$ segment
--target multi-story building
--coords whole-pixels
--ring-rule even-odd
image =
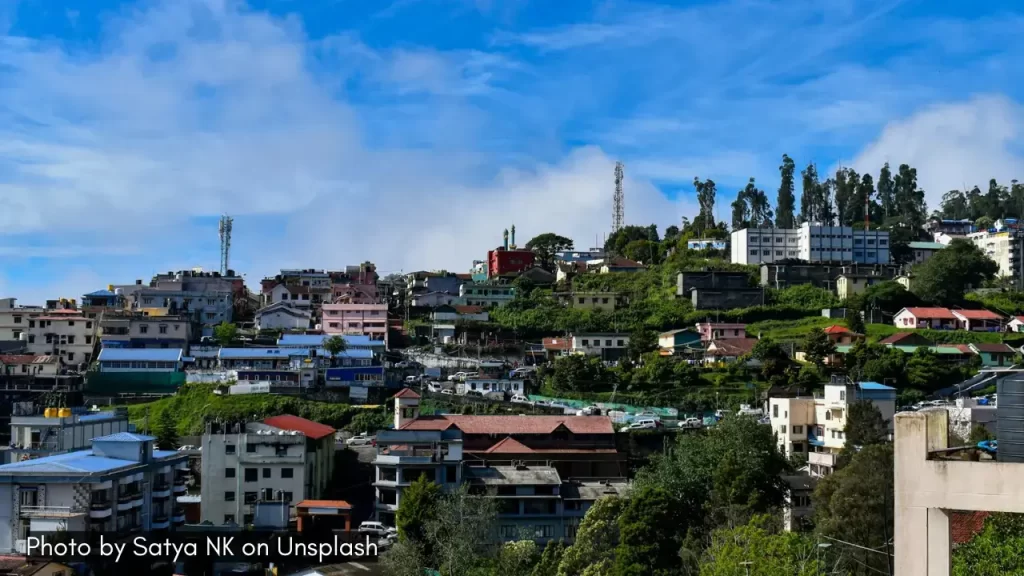
[[[215,290],[180,290],[151,288],[138,289],[133,295],[132,309],[150,316],[185,316],[198,325],[202,336],[212,336],[214,327],[223,322],[231,322],[233,317],[234,301],[233,293],[229,289]]]
[[[630,339],[629,334],[613,333],[585,333],[572,335],[571,352],[599,357],[606,361],[615,361],[625,355]]]
[[[515,242],[515,226],[511,228],[511,243],[508,228],[504,232],[504,240],[503,245],[489,251],[487,255],[487,274],[489,279],[495,279],[504,276],[515,276],[533,267],[535,263],[536,256],[532,250],[524,249],[517,249]]]
[[[324,341],[334,335],[322,334],[282,334],[277,343],[278,347],[285,348],[322,348]],[[364,335],[342,334],[341,336],[346,344],[346,350],[369,350],[375,354],[384,353],[386,344],[381,340],[376,340]]]
[[[292,516],[296,515],[294,506],[305,499],[315,500],[323,497],[334,472],[335,430],[328,426],[290,415],[283,415],[265,419],[261,422],[223,424],[209,423],[202,439],[202,520],[218,523],[252,524],[256,502],[287,502]]]
[[[378,286],[378,276],[375,265],[369,261],[355,266],[347,266],[344,272],[331,272],[332,292],[332,302],[341,303],[368,304],[375,304],[381,302]]]
[[[896,393],[894,388],[873,382],[850,383],[844,379],[834,379],[832,383],[826,385],[823,397],[770,398],[769,403],[769,417],[780,447],[787,457],[797,454],[806,454],[810,474],[814,476],[830,475],[835,466],[836,458],[845,444],[845,428],[849,405],[855,401],[866,400],[878,408],[884,420],[888,422],[891,430],[896,407]]]
[[[323,332],[328,335],[361,335],[383,342],[387,346],[388,325],[387,320],[388,304],[340,304],[323,304]]]
[[[600,260],[604,259],[606,255],[603,248],[591,248],[587,251],[575,250],[567,250],[555,252],[555,262],[585,262],[595,260]]]
[[[312,314],[310,310],[292,306],[284,302],[276,302],[257,311],[255,315],[255,322],[258,330],[306,330],[312,328]]]
[[[801,260],[807,262],[851,262],[869,264],[888,264],[890,260],[889,232],[876,230],[858,230],[845,226],[824,226],[805,223],[798,228],[792,229],[766,228],[748,228],[735,231],[731,234],[731,256],[734,263],[751,264],[770,263],[787,260]]]
[[[614,431],[609,418],[597,416],[419,416],[419,395],[406,388],[395,397],[395,429],[378,431],[375,464],[376,515],[381,522],[393,525],[395,513],[401,505],[403,490],[415,479],[425,476],[449,491],[467,482],[472,492],[486,494],[499,499],[499,538],[506,541],[527,538],[543,542],[562,538],[572,541],[579,522],[591,504],[603,495],[623,493],[625,486],[622,456],[615,450]]]
[[[0,341],[21,340],[23,334],[27,334],[28,330],[29,320],[44,314],[44,308],[37,306],[16,306],[16,298],[0,298]]]
[[[91,448],[93,439],[129,431],[128,413],[124,408],[106,412],[90,412],[82,408],[49,408],[32,414],[11,415],[10,431],[11,437],[9,449],[6,453],[9,462],[17,462],[47,456],[51,454]]]
[[[559,295],[560,299],[571,308],[586,310],[599,310],[611,312],[624,303],[624,296],[615,292],[593,292],[577,291],[571,293]]]
[[[28,320],[27,333],[27,346],[29,354],[57,356],[63,367],[79,367],[86,366],[91,362],[97,343],[96,339],[99,328],[97,319],[86,318],[83,312],[75,307],[74,300],[49,301],[47,309],[40,315]]]
[[[463,284],[460,288],[459,294],[465,305],[472,306],[480,306],[484,308],[499,307],[503,306],[514,299],[515,295],[515,288],[509,284],[497,283],[481,283],[479,284]]]
[[[701,342],[709,342],[714,340],[729,339],[739,339],[747,337],[746,328],[746,324],[734,323],[723,323],[706,322],[702,323],[697,323],[695,327],[700,336]]]
[[[90,448],[13,463],[0,466],[0,548],[0,553],[25,553],[27,535],[59,531],[87,533],[87,538],[103,535],[114,538],[144,531],[169,530],[184,523],[184,511],[174,505],[174,497],[186,491],[184,475],[187,468],[188,455],[154,449],[154,437],[122,432],[92,439]]]
[[[874,264],[870,265],[852,264],[839,265],[828,263],[805,264],[799,263],[765,263],[760,265],[760,285],[777,289],[783,289],[791,286],[807,284],[818,287],[834,290],[839,276],[844,275],[867,275],[887,280],[894,279],[900,270],[899,266],[888,264]]]
[[[1016,228],[1002,228],[968,234],[966,238],[978,247],[998,265],[998,276],[1012,278],[1020,288],[1024,282],[1024,259],[1021,254],[1024,249],[1024,231]]]
[[[124,311],[104,313],[99,321],[100,331],[99,335],[101,347],[106,348],[175,348],[187,352],[192,338],[193,321],[187,316],[162,315],[158,316],[148,316],[138,312]]]

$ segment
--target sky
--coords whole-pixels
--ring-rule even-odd
[[[946,190],[1024,177],[1024,10],[1017,0],[829,0],[653,2],[610,0],[164,0],[142,1],[0,0],[0,296],[15,296],[24,304],[85,293],[170,270],[219,267],[218,217],[226,212],[235,219],[231,263],[251,284],[283,267],[335,268],[370,260],[384,273],[429,269],[465,270],[501,242],[502,230],[515,225],[519,244],[544,231],[571,237],[581,249],[599,242],[611,229],[614,163],[625,163],[625,223],[666,227],[696,214],[693,178],[710,178],[718,182],[717,216],[726,220],[737,190],[752,176],[775,203],[782,154],[830,172],[843,165],[876,175],[883,162],[916,166],[931,209]]]

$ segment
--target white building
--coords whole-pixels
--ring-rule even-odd
[[[16,306],[16,298],[0,298],[0,341],[9,340],[18,340],[22,338],[22,335],[27,333],[27,329],[30,319],[37,317],[45,311],[42,307],[34,306]]]
[[[464,304],[470,306],[479,306],[483,308],[499,307],[504,305],[514,299],[515,293],[515,288],[507,284],[498,284],[482,283],[480,284],[462,284],[459,288],[459,295]]]
[[[28,320],[26,345],[30,354],[41,355],[51,355],[59,357],[62,365],[69,367],[87,366],[92,360],[99,328],[97,319],[87,318],[82,311],[73,309],[47,309],[40,315]]]
[[[571,352],[591,356],[597,356],[610,361],[617,360],[624,355],[629,343],[629,335],[617,333],[589,333],[572,335]]]
[[[896,393],[894,388],[871,382],[863,382],[856,384],[831,383],[826,385],[823,397],[771,398],[769,402],[769,417],[780,448],[789,457],[795,453],[806,454],[810,475],[823,476],[831,474],[836,462],[836,458],[846,441],[845,432],[847,410],[850,403],[859,400],[867,400],[876,406],[891,429],[896,407]]]
[[[40,413],[28,415],[12,415],[10,424],[11,440],[8,453],[10,462],[17,462],[61,452],[65,452],[91,448],[92,439],[129,431],[128,414],[126,409],[94,413],[68,409],[51,408]]]
[[[209,424],[202,440],[202,520],[216,524],[235,523],[241,525],[252,524],[256,502],[288,502],[291,516],[295,516],[295,505],[303,500],[323,498],[334,468],[335,430],[328,426],[290,415],[266,418],[263,422],[227,424]]]
[[[182,452],[155,450],[153,437],[121,432],[92,439],[90,448],[0,466],[0,554],[25,553],[27,535],[59,531],[110,534],[163,530],[182,525],[185,520],[183,509],[174,507],[172,496],[186,493],[185,478],[188,456]]]
[[[255,317],[256,326],[258,330],[302,330],[309,329],[311,325],[312,314],[310,310],[296,307],[280,302],[275,302],[256,312]]]
[[[1024,245],[1024,236],[1015,230],[1003,230],[999,231],[985,231],[968,234],[966,238],[978,247],[998,265],[998,275],[1004,277],[1013,277],[1019,282],[1024,281],[1024,260],[1022,260],[1022,245]]]
[[[889,264],[889,232],[875,230],[863,231],[844,226],[823,226],[804,223],[797,229],[751,228],[734,231],[731,235],[731,258],[733,263],[750,264],[771,263],[789,259],[810,262],[851,262],[869,264]]]
[[[31,376],[45,378],[53,378],[59,375],[59,366],[57,357],[46,355],[0,355],[0,375],[17,377],[18,376]]]

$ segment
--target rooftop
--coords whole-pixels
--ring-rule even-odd
[[[952,311],[946,308],[936,307],[912,307],[903,309],[908,312],[917,318],[922,319],[956,319]]]
[[[93,450],[89,449],[53,455],[0,466],[0,476],[9,475],[36,474],[99,474],[139,465],[139,462],[96,455]],[[153,457],[160,459],[181,455],[173,451],[161,451],[153,450]]]
[[[396,394],[392,398],[406,398],[417,399],[422,397],[410,388],[405,388]]]
[[[296,504],[296,508],[318,508],[341,509],[351,509],[352,507],[347,501],[341,500],[312,500],[306,499]]]
[[[995,353],[1014,353],[1014,349],[1005,343],[976,343],[969,346],[978,352]]]
[[[97,359],[99,362],[110,361],[147,361],[170,362],[177,362],[181,361],[182,355],[182,350],[175,348],[160,349],[154,348],[102,348]]]
[[[315,422],[293,415],[281,415],[264,419],[263,423],[269,426],[284,430],[296,430],[311,439],[318,440],[328,436],[332,436],[337,430],[327,425]]]
[[[277,342],[278,346],[287,347],[306,347],[321,346],[324,340],[331,337],[331,335],[319,334],[283,334]],[[361,335],[343,335],[341,336],[349,347],[364,346],[384,345],[383,341],[372,341],[369,336]]]
[[[440,416],[422,416],[403,425],[401,430],[443,430],[453,426],[461,430],[466,434],[488,434],[503,435],[526,434],[551,434],[561,426],[576,434],[615,434],[611,420],[608,416],[581,416],[547,415],[518,416],[490,415],[477,416],[471,415],[442,415]]]
[[[858,383],[858,387],[862,390],[883,391],[895,391],[895,388],[881,384],[876,382],[867,381]]]
[[[936,242],[930,242],[916,241],[914,242],[909,242],[908,244],[909,248],[917,250],[937,250],[945,248],[946,246],[940,243]]]
[[[564,500],[583,500],[587,501],[596,500],[604,496],[624,495],[629,486],[629,482],[623,478],[608,478],[610,479],[578,480],[570,480],[561,487],[560,494]]]
[[[139,442],[155,441],[156,437],[128,432],[120,432],[105,436],[97,437],[92,439],[93,442],[126,442],[130,443]]]
[[[48,355],[0,355],[0,364],[20,365],[21,364],[51,364],[57,362],[57,357]]]
[[[750,353],[759,340],[756,338],[729,338],[725,339],[716,339],[712,341],[708,348],[707,353],[713,356],[741,356]]]
[[[965,310],[959,309],[951,311],[956,315],[971,320],[1002,320],[1003,316],[991,311],[982,309],[980,310]]]
[[[504,466],[474,467],[470,466],[465,469],[467,478],[472,482],[489,486],[510,485],[561,485],[561,480],[556,469],[548,466],[521,467]]]

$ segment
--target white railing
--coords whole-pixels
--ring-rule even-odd
[[[39,517],[62,518],[72,517],[84,514],[85,510],[77,507],[57,506],[20,506],[20,513],[22,517]]]

